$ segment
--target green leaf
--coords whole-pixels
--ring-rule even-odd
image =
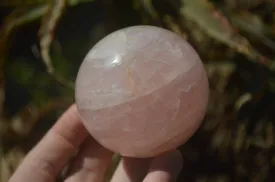
[[[271,32],[269,27],[265,24],[263,22],[260,18],[250,13],[246,12],[244,15],[244,13],[240,14],[234,14],[231,16],[229,16],[229,18],[232,23],[233,24],[240,29],[256,37],[257,39],[270,48],[275,51],[275,42],[269,39],[266,35],[270,32]]]
[[[194,22],[205,32],[211,37],[219,42],[223,43],[236,51],[248,57],[251,61],[256,62],[260,62],[263,64],[267,65],[268,69],[272,67],[272,61],[268,60],[250,45],[247,39],[239,34],[237,30],[233,27],[226,17],[219,11],[216,9],[210,1],[206,0],[182,0],[182,6],[180,11],[182,16],[186,17],[185,18]]]

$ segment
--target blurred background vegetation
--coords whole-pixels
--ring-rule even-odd
[[[253,181],[253,182],[274,181],[275,173],[275,136],[274,132],[275,116],[275,80],[275,0],[269,0],[52,0],[0,0],[0,158],[0,182],[6,182],[26,153],[30,150],[52,125],[56,119],[74,100],[74,83],[79,66],[87,52],[100,39],[111,32],[124,27],[141,24],[148,24],[163,27],[182,35],[198,52],[205,64],[209,77],[211,90],[208,110],[202,125],[190,141],[180,147],[185,159],[184,166],[179,181],[206,182]]]

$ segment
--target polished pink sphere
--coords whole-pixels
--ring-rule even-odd
[[[124,156],[135,157],[151,157],[175,148],[183,144],[189,139],[199,126],[204,116],[207,107],[209,90],[207,76],[201,59],[191,46],[179,35],[168,30],[152,26],[133,26],[112,33],[101,40],[91,49],[85,58],[78,72],[76,83],[76,102],[80,115],[85,126],[92,136],[102,145],[108,149]]]

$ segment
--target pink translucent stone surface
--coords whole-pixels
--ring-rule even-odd
[[[151,26],[134,26],[114,32],[103,39],[92,48],[85,58],[79,70],[76,83],[76,101],[78,109],[85,126],[94,138],[105,147],[124,156],[139,157],[150,157],[175,148],[184,143],[196,130],[199,126],[204,116],[208,100],[208,82],[204,67],[198,55],[188,43],[178,35],[167,30]]]

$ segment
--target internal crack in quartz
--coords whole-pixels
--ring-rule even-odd
[[[133,92],[136,97],[140,96],[140,95],[136,87],[136,85],[131,75],[131,71],[129,66],[129,62],[127,60],[126,71],[128,76],[129,82],[132,88]]]
[[[173,53],[172,54],[176,56],[177,60],[178,59],[182,58],[183,55],[181,50],[180,49],[179,45],[177,43],[174,48],[169,41],[166,41],[165,43],[168,47],[169,51]]]
[[[187,92],[189,92],[196,84],[197,83],[192,83],[190,84],[189,84],[186,86],[180,89],[180,91]]]
[[[180,110],[181,99],[179,97],[178,99],[177,104],[176,108],[177,107],[174,115],[171,120],[173,120],[171,121],[175,120]]]

